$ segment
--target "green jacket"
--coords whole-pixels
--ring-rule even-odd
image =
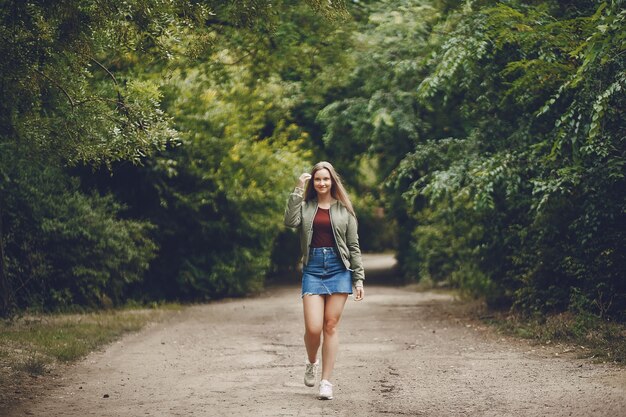
[[[330,218],[337,249],[346,268],[352,271],[353,285],[362,285],[364,278],[364,271],[357,233],[357,220],[347,209],[344,205],[335,200],[330,207]],[[289,195],[284,216],[285,226],[299,229],[301,247],[303,258],[303,266],[308,263],[309,250],[313,232],[313,220],[317,212],[318,205],[316,199],[305,202],[301,191],[297,189]]]

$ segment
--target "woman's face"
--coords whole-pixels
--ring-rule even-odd
[[[313,182],[314,188],[318,195],[322,195],[330,193],[332,185],[332,181],[330,173],[327,169],[321,169],[316,171],[313,178]]]

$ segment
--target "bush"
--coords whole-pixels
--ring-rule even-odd
[[[129,285],[142,281],[143,276],[155,254],[156,246],[147,236],[152,226],[146,222],[119,219],[119,214],[122,207],[109,196],[85,195],[79,191],[78,181],[67,176],[63,171],[40,164],[41,171],[30,169],[29,164],[21,161],[12,165],[11,182],[3,190],[3,217],[5,252],[7,263],[7,273],[12,291],[13,302],[20,308],[30,307],[39,310],[61,309],[76,305],[99,307],[122,303],[128,294]]]

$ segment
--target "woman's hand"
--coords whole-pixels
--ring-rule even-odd
[[[298,181],[298,187],[304,189],[306,182],[307,181],[311,178],[311,174],[309,173],[302,173],[299,178]]]
[[[355,288],[356,295],[355,296],[355,301],[359,301],[363,300],[364,296],[364,290],[363,286],[359,286]]]

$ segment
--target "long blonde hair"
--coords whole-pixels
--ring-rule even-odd
[[[342,183],[339,175],[331,164],[325,161],[321,161],[314,166],[311,172],[311,178],[308,183],[304,195],[304,200],[309,201],[314,199],[317,197],[317,193],[314,188],[313,184],[315,175],[316,172],[323,169],[327,169],[330,174],[332,182],[330,191],[332,197],[342,203],[351,214],[356,217],[351,201]]]

